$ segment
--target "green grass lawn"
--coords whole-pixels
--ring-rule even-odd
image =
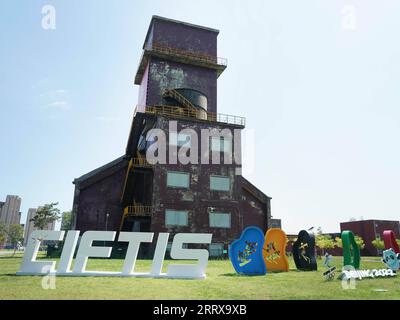
[[[15,273],[19,268],[23,256],[19,252],[15,257],[5,256],[0,258],[0,299],[208,299],[212,300],[223,299],[346,299],[400,299],[400,277],[379,279],[365,279],[357,282],[354,290],[343,290],[339,279],[327,282],[323,279],[322,272],[326,270],[322,265],[322,260],[319,260],[319,271],[313,272],[305,272],[297,271],[292,260],[290,262],[290,271],[286,273],[269,273],[264,276],[240,276],[235,273],[230,261],[209,261],[206,280],[144,279],[132,278],[96,277],[56,277],[56,289],[43,289],[41,284],[43,277],[35,276],[16,276]],[[89,259],[87,270],[120,271],[124,260]],[[378,258],[362,258],[361,269],[384,268]],[[149,272],[151,265],[151,260],[139,260],[135,271]],[[340,270],[342,263],[342,257],[334,257],[334,263]],[[164,267],[170,263],[178,263],[173,261],[165,261]],[[377,289],[385,289],[387,292],[376,292]]]

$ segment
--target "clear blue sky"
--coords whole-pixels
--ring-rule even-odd
[[[141,47],[152,15],[159,15],[219,29],[219,55],[228,58],[228,68],[218,81],[218,112],[246,116],[248,129],[255,130],[256,140],[255,170],[244,169],[245,176],[272,198],[272,215],[283,220],[283,227],[289,234],[311,226],[321,226],[325,232],[339,231],[339,222],[355,218],[400,219],[400,150],[399,146],[400,128],[400,43],[397,38],[400,27],[400,1],[342,1],[264,1],[170,1],[93,0],[43,1],[1,0],[0,5],[0,154],[0,201],[9,193],[22,196],[23,224],[28,208],[57,200],[62,210],[71,210],[74,190],[73,179],[122,155],[125,148],[133,110],[137,101],[138,87],[133,85],[133,79],[141,53]],[[54,5],[56,12],[56,30],[43,30],[41,9],[44,4]],[[348,4],[356,14],[349,24]]]

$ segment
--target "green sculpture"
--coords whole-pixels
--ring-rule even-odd
[[[354,234],[350,231],[343,231],[341,235],[343,252],[344,266],[352,265],[355,269],[359,269],[360,265],[360,249],[355,240]]]

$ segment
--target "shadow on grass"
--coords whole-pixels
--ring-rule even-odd
[[[319,272],[321,270],[307,270],[303,269],[305,270],[299,269],[289,269],[289,272],[305,273]]]
[[[230,277],[241,277],[245,278],[250,277],[263,277],[266,275],[249,275],[234,273],[224,273],[226,274],[222,274],[219,276]]]
[[[224,273],[226,274],[222,274],[219,276],[230,277],[255,277],[259,276],[260,277],[264,277],[265,275],[248,275],[233,273]],[[288,272],[284,271],[267,271],[266,275],[271,274],[287,274]],[[304,271],[295,269],[290,269],[289,271],[290,272],[303,273],[308,271]]]
[[[0,262],[2,259],[7,260],[5,259],[10,259],[23,258],[23,256],[20,256],[16,255],[14,256],[1,256],[0,258]]]

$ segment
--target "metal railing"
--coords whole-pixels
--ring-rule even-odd
[[[135,116],[137,112],[141,112],[144,110],[145,113],[162,115],[186,119],[191,118],[213,122],[218,122],[243,126],[246,124],[246,119],[243,117],[225,114],[216,113],[210,112],[200,109],[196,110],[185,108],[178,106],[157,105],[155,106],[147,106],[143,107],[141,106],[137,106],[134,112]]]
[[[152,215],[153,207],[151,206],[138,205],[134,205],[132,206],[128,206],[124,208],[124,217],[133,216],[150,216]]]
[[[174,99],[183,106],[187,107],[185,108],[196,110],[195,106],[183,95],[174,89],[166,89],[163,94],[163,98],[168,97],[170,97]]]
[[[145,50],[163,53],[166,54],[171,54],[185,58],[187,58],[210,64],[215,64],[223,66],[227,66],[227,59],[214,56],[206,54],[196,52],[192,52],[187,50],[176,48],[164,45],[159,43],[154,42],[145,46]]]
[[[238,125],[245,126],[246,119],[243,117],[231,115],[217,113],[216,116],[216,122],[220,122],[225,123]]]

